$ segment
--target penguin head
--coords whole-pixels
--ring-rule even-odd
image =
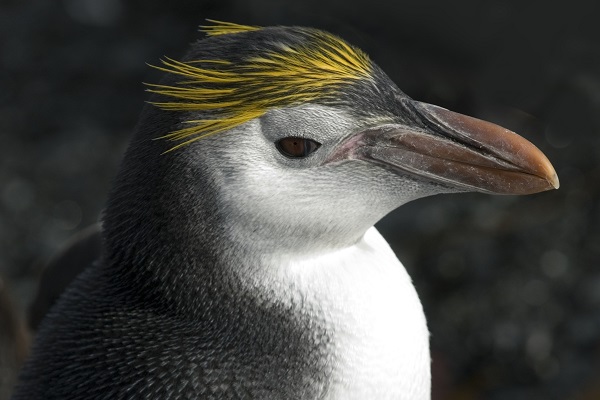
[[[411,200],[438,193],[473,191],[502,194],[527,194],[558,187],[558,179],[549,161],[536,147],[516,134],[493,124],[413,100],[405,94],[360,50],[329,33],[309,28],[285,27],[262,28],[223,23],[204,28],[209,37],[194,44],[183,61],[165,60],[159,68],[168,73],[162,83],[149,85],[153,108],[146,112],[126,158],[152,160],[136,164],[138,174],[126,173],[119,181],[155,180],[160,176],[160,183],[146,184],[161,193],[138,196],[167,221],[176,221],[184,210],[186,225],[193,231],[199,219],[213,218],[219,226],[229,225],[221,234],[265,248],[283,247],[292,252],[335,248],[354,243],[371,226],[390,211]]]

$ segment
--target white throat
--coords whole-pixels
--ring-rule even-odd
[[[327,399],[420,400],[430,399],[430,369],[429,336],[422,306],[409,276],[387,243],[375,228],[370,228],[359,243],[347,248],[309,258],[289,257],[278,264],[279,278],[286,293],[280,292],[281,301],[301,302],[305,312],[314,313],[315,318],[325,319],[334,335],[333,379]]]

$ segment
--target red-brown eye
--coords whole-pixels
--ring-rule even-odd
[[[280,140],[276,142],[276,146],[279,151],[284,155],[290,158],[301,158],[307,156],[319,148],[321,144],[315,141],[308,139],[297,137],[288,137]]]

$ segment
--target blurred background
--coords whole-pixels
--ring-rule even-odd
[[[500,197],[472,194],[433,197],[413,202],[388,215],[378,226],[412,275],[430,324],[433,362],[433,396],[434,400],[481,399],[600,399],[600,55],[599,8],[592,2],[454,1],[312,0],[298,1],[254,0],[205,0],[166,2],[143,0],[1,0],[0,11],[0,296],[0,400],[6,397],[32,334],[26,315],[35,295],[42,268],[70,237],[98,220],[109,187],[146,96],[142,82],[156,82],[160,75],[145,64],[156,64],[162,56],[177,58],[201,35],[196,28],[207,18],[257,25],[293,24],[324,28],[361,47],[411,97],[500,124],[525,136],[544,151],[556,168],[562,184],[560,190],[524,197]],[[56,275],[44,283],[51,286],[66,278]]]

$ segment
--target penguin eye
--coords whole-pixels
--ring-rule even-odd
[[[280,140],[276,143],[276,147],[281,153],[287,157],[292,158],[299,158],[306,157],[319,148],[321,144],[313,140],[297,137],[288,137]]]

